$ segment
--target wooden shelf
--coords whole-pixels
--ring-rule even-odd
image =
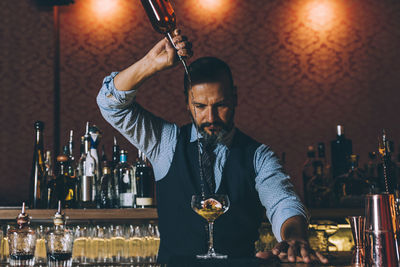
[[[158,220],[157,210],[155,208],[135,209],[69,209],[63,210],[68,218],[69,221],[81,220],[82,221],[105,221],[152,220]],[[310,209],[309,211],[312,219],[343,219],[348,216],[364,215],[364,209]],[[57,210],[51,209],[27,209],[27,212],[34,221],[40,220],[41,221],[50,221]],[[14,220],[20,212],[20,209],[14,208],[0,208],[0,220]]]
[[[88,221],[93,220],[107,220],[111,221],[118,220],[156,220],[158,217],[156,208],[132,209],[66,209],[62,211],[68,216],[68,220],[84,220]],[[33,220],[51,220],[57,210],[49,209],[27,209],[26,211]],[[0,220],[14,220],[20,212],[20,209],[0,209]]]

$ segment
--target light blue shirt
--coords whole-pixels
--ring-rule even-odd
[[[104,79],[102,87],[97,97],[97,103],[104,118],[136,147],[143,152],[152,164],[156,181],[163,179],[167,174],[172,162],[180,130],[179,126],[156,116],[143,108],[135,100],[137,90],[125,91],[119,91],[115,88],[114,81],[117,71]],[[272,225],[273,232],[278,241],[281,241],[280,230],[283,223],[289,218],[296,215],[300,215],[308,218],[306,210],[295,193],[289,176],[284,173],[278,159],[268,146],[261,144],[256,150],[254,156],[255,186],[262,204],[266,209],[266,214]],[[214,168],[216,191],[221,183],[222,173],[229,151],[229,137],[226,142],[219,143],[215,149],[216,159]],[[192,124],[191,138],[190,142],[196,142],[198,137],[196,129]]]

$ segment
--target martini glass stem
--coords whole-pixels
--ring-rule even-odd
[[[209,244],[208,255],[214,255],[215,253],[215,251],[213,245],[214,241],[213,243],[213,230],[214,222],[212,221],[208,223],[209,231]]]

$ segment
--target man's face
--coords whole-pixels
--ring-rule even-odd
[[[232,129],[233,125],[233,120],[236,103],[236,93],[233,88],[229,88],[228,82],[213,82],[211,83],[203,83],[194,85],[188,93],[188,105],[187,107],[191,114],[192,118],[199,128],[201,132],[204,132],[210,136],[217,137],[224,133],[225,133]]]

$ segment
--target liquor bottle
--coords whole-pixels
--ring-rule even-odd
[[[345,138],[343,126],[337,124],[337,136],[335,140],[331,141],[331,153],[332,167],[332,171],[333,179],[340,175],[345,174],[350,169],[348,164],[349,158],[352,153],[352,140]]]
[[[171,33],[175,29],[176,25],[176,17],[172,6],[169,0],[140,0],[153,27],[158,33],[163,34]]]
[[[40,121],[35,121],[34,126],[36,135],[35,136],[35,140],[33,156],[33,162],[30,177],[29,203],[29,207],[35,209],[39,208],[43,208],[45,204],[43,198],[43,192],[45,189],[46,182],[45,175],[44,157],[43,142],[43,137],[44,123]]]
[[[176,18],[174,10],[169,0],[141,0],[142,5],[153,27],[158,33],[166,35],[172,45],[176,48],[174,43],[172,39],[173,32],[176,27]],[[187,65],[184,59],[178,53],[177,55],[182,63],[185,69],[185,71],[188,77],[190,81],[190,76],[188,70]]]
[[[55,176],[53,171],[52,162],[51,151],[46,151],[45,163],[46,169],[46,188],[45,193],[46,191],[46,195],[45,197],[46,203],[45,207],[48,209],[56,207],[57,203],[56,199],[52,199],[55,195],[54,191],[55,191],[56,180],[56,176]]]
[[[94,158],[91,154],[90,145],[89,126],[89,122],[87,122],[86,127],[86,132],[84,136],[84,153],[82,153],[78,166],[78,171],[79,171],[78,175],[80,183],[79,190],[79,203],[81,208],[92,208],[96,206],[95,200],[95,196],[94,191],[96,190],[97,178],[97,171],[96,162]]]
[[[331,197],[331,191],[330,186],[323,175],[323,164],[316,164],[315,169],[315,173],[309,180],[306,186],[307,188],[307,201],[308,199],[307,208],[326,208],[332,206]]]
[[[376,152],[369,152],[368,155],[368,161],[366,165],[365,163],[365,172],[368,182],[370,186],[369,191],[369,193],[374,194],[378,194],[382,192],[382,190],[380,187],[379,181],[377,161],[377,157]]]
[[[67,160],[64,163],[64,169],[66,177],[65,186],[66,193],[65,202],[63,207],[66,208],[76,208],[78,203],[78,188],[79,184],[78,179],[76,175],[76,171],[74,167],[74,162],[72,161],[73,157],[71,157],[70,148],[69,146],[64,146],[63,149],[63,153]]]
[[[326,158],[326,154],[325,145],[323,142],[319,142],[317,147],[318,155],[318,161],[322,166],[322,174],[327,182],[331,182],[331,166],[327,160]]]
[[[152,195],[153,187],[153,182],[152,169],[149,164],[144,154],[140,150],[138,151],[139,157],[138,155],[139,160],[136,166],[136,176],[135,174],[136,182],[136,188],[137,192],[136,199],[136,208],[142,208],[151,207],[153,204],[153,199]]]
[[[309,193],[307,191],[307,186],[311,178],[314,174],[315,172],[314,167],[315,155],[315,151],[313,146],[308,146],[307,151],[307,158],[303,165],[303,169],[302,173],[303,179],[303,186],[304,198],[306,205],[309,205],[311,200],[309,197],[310,197]]]
[[[68,176],[66,165],[67,165],[68,157],[64,155],[60,155],[58,156],[57,157],[57,172],[55,182],[54,192],[53,196],[51,196],[52,201],[51,202],[56,205],[55,206],[51,206],[51,208],[56,208],[59,201],[61,202],[62,206],[65,206],[65,201],[68,194],[67,184],[67,180]]]
[[[117,191],[119,195],[119,204],[120,208],[131,208],[135,206],[136,185],[135,182],[135,171],[132,165],[127,162],[127,151],[121,149],[120,154],[120,161],[116,167],[114,171],[115,180],[119,181],[118,182],[118,187]]]
[[[103,162],[103,165],[102,176],[100,180],[100,196],[99,200],[100,202],[99,204],[100,208],[112,208],[114,207],[117,200],[115,194],[114,178],[111,172],[111,162]]]
[[[75,158],[73,152],[74,148],[73,135],[73,130],[70,130],[70,134],[68,143],[69,157],[71,162],[74,163]]]
[[[341,175],[336,178],[334,187],[336,194],[338,202],[341,206],[356,208],[361,208],[364,203],[365,194],[369,193],[369,185],[367,181],[365,173],[360,169],[358,167],[358,155],[353,155],[353,153],[350,157],[350,170],[345,174]]]
[[[89,127],[90,144],[90,148],[91,154],[94,158],[96,162],[97,177],[100,177],[101,171],[100,163],[98,153],[98,146],[102,137],[100,129],[95,125],[93,125]],[[96,200],[96,191],[94,191],[94,197]]]
[[[33,266],[34,262],[34,254],[36,243],[36,234],[34,230],[29,226],[30,222],[29,215],[25,213],[25,203],[23,203],[21,212],[17,218],[17,227],[9,229],[7,234],[10,254],[10,266]]]
[[[388,140],[385,131],[383,134],[382,143],[380,146],[379,151],[382,159],[382,163],[378,164],[378,169],[379,185],[382,190],[386,191],[386,186],[385,181],[387,177],[388,192],[394,194],[396,189],[399,189],[398,184],[396,170],[396,166],[395,161],[394,163],[392,159],[392,155],[394,148],[394,143]]]
[[[46,243],[48,259],[48,266],[71,266],[72,251],[73,245],[73,233],[65,225],[65,215],[61,211],[61,202],[58,203],[58,209],[53,218],[54,227],[46,233]]]
[[[114,140],[112,148],[112,172],[116,166],[119,162],[119,158],[120,152],[119,146],[118,146],[116,137],[114,135]]]

